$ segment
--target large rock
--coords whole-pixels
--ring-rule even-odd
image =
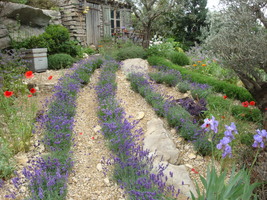
[[[29,6],[21,4],[11,3],[6,3],[0,2],[0,6],[1,4],[5,7],[1,10],[0,17],[5,17],[17,20],[22,24],[26,25],[43,27],[49,24],[49,22],[51,18],[51,16],[45,13],[42,9],[36,8]]]
[[[4,24],[0,24],[0,38],[6,37],[8,35],[8,31],[5,25]]]
[[[151,153],[155,152],[156,156],[156,160],[161,160],[166,161],[172,164],[178,164],[179,162],[179,150],[177,149],[175,144],[169,136],[169,132],[164,128],[163,123],[161,119],[151,119],[147,124],[147,131],[145,135],[144,141],[144,148],[149,150]]]
[[[130,73],[144,73],[146,74],[148,70],[148,63],[147,61],[140,58],[135,58],[133,59],[128,59],[123,61],[121,67],[122,71],[127,75]]]
[[[0,38],[0,49],[2,49],[7,48],[10,44],[10,38],[8,37],[3,37],[5,38]]]
[[[163,171],[164,175],[168,177],[166,184],[167,186],[173,185],[176,190],[179,189],[181,193],[188,197],[191,197],[190,191],[195,195],[193,196],[197,196],[197,192],[196,191],[195,186],[189,175],[189,173],[185,165],[178,165],[180,166],[169,164],[166,162],[161,162],[159,163],[154,163],[154,167],[153,171],[156,172],[159,168],[159,166],[164,166],[168,165],[168,167]]]

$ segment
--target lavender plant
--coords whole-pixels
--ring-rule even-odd
[[[133,135],[133,129],[136,125],[136,122],[130,123],[125,117],[124,111],[120,106],[115,96],[116,92],[115,73],[119,65],[113,61],[108,61],[103,64],[99,82],[96,88],[99,104],[99,108],[98,115],[101,122],[102,132],[109,141],[109,145],[113,153],[113,157],[115,168],[113,175],[122,188],[124,188],[130,199],[172,199],[164,196],[166,190],[176,194],[174,188],[172,187],[165,188],[165,181],[163,170],[164,172],[165,167],[161,167],[159,171],[155,174],[150,172],[153,167],[153,158],[149,156],[149,152],[143,149],[138,143],[140,137],[143,133],[142,130],[136,130]]]
[[[79,90],[82,81],[76,71],[81,67],[85,66],[87,71],[89,71],[88,76],[90,76],[95,68],[96,63],[102,63],[95,59],[93,60],[86,60],[80,61],[77,65],[72,68],[72,73],[67,75],[59,80],[59,83],[55,86],[54,91],[55,92],[50,100],[48,100],[44,106],[46,111],[38,119],[39,125],[35,128],[35,132],[42,131],[44,136],[42,141],[45,145],[47,152],[46,156],[37,158],[30,161],[30,165],[23,170],[23,174],[29,182],[29,189],[30,193],[28,199],[65,199],[66,193],[66,181],[70,170],[73,164],[71,156],[70,148],[72,144],[72,136],[74,119],[76,103],[75,104],[76,95]],[[13,182],[16,188],[20,183],[20,178],[16,177]],[[13,193],[5,197],[13,198],[15,194]]]

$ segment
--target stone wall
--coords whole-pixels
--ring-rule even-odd
[[[80,42],[80,44],[85,45],[86,43],[86,29],[85,16],[83,13],[83,8],[79,3],[79,2],[75,0],[71,0],[69,1],[62,1],[60,6],[61,10],[61,15],[62,25],[69,29],[70,33],[71,39],[74,39]]]

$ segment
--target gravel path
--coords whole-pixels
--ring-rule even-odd
[[[94,88],[98,81],[98,77],[101,69],[97,69],[92,76],[89,84],[80,91],[77,100],[77,112],[75,117],[76,121],[74,129],[74,135],[75,145],[72,150],[75,163],[72,171],[70,174],[68,182],[68,189],[67,200],[125,200],[124,192],[116,183],[112,181],[110,174],[113,171],[111,166],[104,166],[102,162],[103,158],[110,159],[110,152],[102,134],[97,132],[99,129],[97,114],[97,107],[96,94]],[[146,103],[145,99],[130,89],[130,85],[121,69],[116,73],[117,77],[117,99],[121,101],[121,105],[125,111],[127,116],[132,116],[132,120],[140,119],[139,125],[135,128],[142,128],[145,133],[147,126],[147,122],[152,119],[157,117],[152,107]],[[206,158],[196,155],[191,144],[187,143],[174,132],[176,131],[169,129],[172,134],[172,138],[176,144],[177,148],[182,152],[180,155],[181,163],[187,166],[192,180],[199,182],[199,175],[191,171],[192,167],[201,174],[205,176],[206,171],[206,167],[210,161],[210,158]],[[53,84],[47,81],[48,75],[54,75],[53,83],[57,81],[58,76],[64,74],[61,72],[54,73],[51,71],[38,74],[35,77],[35,84],[41,88],[45,84],[45,88],[51,88]],[[185,96],[174,89],[163,85],[159,85],[159,92],[180,98]],[[108,172],[106,176],[104,175],[105,167],[108,167]],[[188,199],[179,194],[179,200]],[[166,120],[163,120],[166,128],[168,128]],[[50,90],[43,93],[48,95]],[[2,193],[0,187],[0,193]]]
[[[74,138],[76,144],[73,148],[75,164],[74,163],[73,173],[70,174],[68,185],[68,191],[67,200],[123,200],[123,190],[115,183],[110,180],[109,175],[105,176],[101,168],[105,167],[101,163],[102,158],[110,158],[110,152],[101,133],[99,133],[93,130],[98,128],[97,107],[97,98],[94,88],[98,81],[100,69],[98,68],[92,76],[89,84],[80,91],[77,101],[77,110],[75,128],[74,127],[75,134]]]

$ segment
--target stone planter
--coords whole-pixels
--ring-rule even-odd
[[[25,56],[24,58],[29,61],[29,70],[30,70],[34,72],[42,72],[47,70],[48,68],[47,52],[47,48],[38,48],[34,49],[29,49],[21,51],[25,54]]]

